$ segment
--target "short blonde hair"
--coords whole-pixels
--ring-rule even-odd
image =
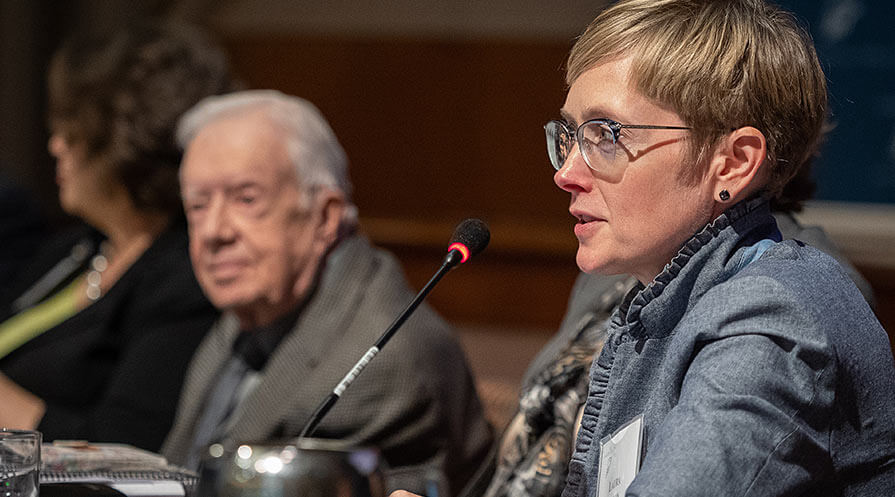
[[[811,39],[790,14],[761,0],[622,0],[601,13],[576,41],[567,62],[566,82],[570,85],[584,72],[598,63],[632,55],[631,84],[644,96],[675,111],[692,128],[690,152],[695,166],[684,174],[683,181],[691,183],[705,174],[708,159],[721,138],[733,129],[752,125],[765,135],[768,151],[765,165],[769,173],[766,187],[775,197],[796,173],[813,158],[820,143],[827,114],[826,82]]]

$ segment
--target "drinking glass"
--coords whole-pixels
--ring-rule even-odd
[[[41,432],[29,430],[13,430],[2,428],[0,432],[0,497],[37,497],[38,493],[40,460]]]

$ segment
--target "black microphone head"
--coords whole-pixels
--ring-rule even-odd
[[[463,258],[461,262],[465,262],[470,257],[478,254],[487,246],[490,240],[490,232],[486,224],[482,220],[471,218],[463,221],[457,226],[452,236],[448,251],[456,249],[463,253]],[[456,246],[462,244],[462,248]]]

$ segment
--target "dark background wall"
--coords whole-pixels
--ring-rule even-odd
[[[890,203],[895,202],[895,70],[895,31],[891,28],[895,15],[895,4],[886,1],[852,0],[781,0],[780,4],[798,13],[812,34],[829,83],[833,130],[830,134],[817,167],[819,182],[817,198],[830,200]]]

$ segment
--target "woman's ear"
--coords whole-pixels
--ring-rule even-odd
[[[724,138],[716,149],[709,171],[713,184],[716,205],[720,205],[722,211],[734,203],[747,197],[764,187],[766,183],[765,161],[767,154],[766,140],[762,132],[752,126],[747,126],[736,129]]]

